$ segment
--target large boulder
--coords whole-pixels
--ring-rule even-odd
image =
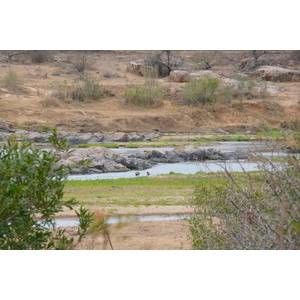
[[[15,132],[15,129],[13,124],[7,121],[1,120],[0,121],[0,131],[3,132]]]
[[[170,80],[174,81],[175,82],[186,82],[190,81],[190,73],[186,71],[176,70],[175,70],[171,72],[169,76]]]
[[[122,157],[122,158],[117,160],[117,162],[125,166],[129,169],[136,170],[141,170],[150,168],[154,165],[152,163],[143,159],[130,157]]]
[[[296,82],[300,81],[300,71],[296,70],[292,70],[279,67],[271,66],[264,66],[259,68],[254,72],[254,76],[258,77],[262,77],[264,79],[269,81],[288,82]]]
[[[155,149],[155,150],[148,151],[146,154],[146,159],[150,159],[152,162],[157,163],[175,163],[180,161],[179,156],[173,151],[165,151],[160,149],[158,150]]]
[[[184,146],[174,150],[175,153],[180,157],[185,160],[197,161],[210,160],[225,160],[229,159],[228,155],[226,153],[222,153],[219,151],[213,148],[207,149],[205,150],[193,145],[187,145],[189,146]]]
[[[130,140],[129,135],[127,133],[121,132],[114,132],[116,133],[106,134],[104,137],[103,141],[106,142],[129,142]]]
[[[155,75],[157,78],[158,74],[158,68],[155,66],[153,66],[147,65],[145,60],[141,59],[142,60],[133,61],[127,66],[126,71],[132,73],[142,76],[146,76],[150,74]]]

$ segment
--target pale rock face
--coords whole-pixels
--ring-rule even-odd
[[[299,82],[300,80],[300,71],[296,70],[292,70],[279,67],[271,66],[264,66],[259,68],[254,72],[254,76],[261,77],[269,81],[288,82]]]

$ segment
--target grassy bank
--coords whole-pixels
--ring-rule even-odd
[[[210,174],[198,173],[194,175],[172,174],[154,177],[145,177],[127,178],[99,180],[77,181],[67,181],[65,191],[65,198],[75,197],[82,205],[115,206],[126,206],[131,205],[136,206],[143,205],[147,206],[152,205],[156,206],[191,205],[195,186],[199,184],[205,188],[212,185],[217,186],[227,185],[228,180],[223,174]]]

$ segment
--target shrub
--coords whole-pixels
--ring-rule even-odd
[[[244,78],[239,74],[235,73],[233,76],[233,80],[234,78],[237,82],[237,84],[233,89],[233,96],[234,98],[238,98],[241,100],[244,98],[250,99],[250,98],[254,97],[253,92],[253,91],[257,84],[254,79],[250,78]]]
[[[35,51],[30,51],[30,55],[32,62],[37,63],[42,63],[50,61],[52,58],[52,56],[49,51],[45,50],[33,50]]]
[[[208,103],[212,104],[213,103],[215,102],[220,82],[218,78],[213,78],[203,77],[205,78],[196,79],[191,81],[186,84],[183,90],[183,104],[196,106],[201,105]]]
[[[46,98],[41,100],[40,102],[42,106],[46,108],[55,107],[61,107],[59,100],[55,98],[47,96]]]
[[[6,145],[0,150],[0,249],[10,250],[19,249],[17,250],[56,249],[74,249],[78,242],[83,238],[92,222],[92,214],[82,207],[76,213],[79,220],[78,237],[77,241],[72,237],[67,236],[64,230],[54,227],[55,223],[54,217],[56,213],[62,211],[65,206],[73,210],[74,205],[79,204],[74,199],[68,200],[62,200],[63,196],[64,183],[67,177],[67,172],[64,167],[58,165],[58,159],[50,152],[35,148],[29,142],[22,142],[20,146],[15,140],[9,139]],[[40,213],[41,221],[37,220],[36,215]]]
[[[124,94],[125,99],[125,103],[129,105],[144,107],[158,107],[162,106],[162,101],[159,100],[165,95],[165,92],[163,88],[157,83],[153,80],[149,79],[148,81],[147,79],[145,86],[136,85],[134,88],[127,89],[125,95]]]
[[[83,74],[87,69],[91,68],[91,63],[89,58],[86,52],[82,52],[82,50],[80,53],[74,56],[71,62],[73,65],[77,70],[79,72]]]
[[[66,81],[63,84],[59,83],[55,83],[51,84],[50,88],[52,91],[50,97],[54,97],[61,101],[68,102],[73,100],[82,102],[89,101],[95,101],[100,99],[104,96],[104,92],[102,92],[101,88],[97,81],[93,78],[83,77],[79,77],[81,78],[76,79],[74,84],[72,86],[68,85]],[[108,93],[108,91],[105,92]]]
[[[265,80],[261,81],[250,77],[251,78],[243,78],[240,74],[236,73],[233,75],[233,79],[237,80],[237,84],[232,90],[232,97],[234,98],[238,98],[241,100],[245,98],[247,99],[256,98],[260,97],[264,99],[269,98],[269,94],[267,86],[267,82]]]
[[[75,84],[75,88],[71,93],[71,97],[74,101],[75,100],[83,102],[87,100],[94,100],[92,101],[99,100],[103,95],[100,86],[96,80],[92,78],[81,78],[77,80],[77,88]]]
[[[226,167],[224,171],[227,177],[227,182],[216,186],[204,187],[200,185],[195,189],[195,202],[197,215],[191,218],[190,225],[192,236],[192,244],[194,249],[249,249],[256,250],[263,249],[267,250],[274,249],[300,249],[300,164],[296,156],[282,157],[278,162],[261,156],[256,156],[255,160],[262,172],[256,173],[245,172],[232,174]]]
[[[50,132],[54,129],[53,128],[51,125],[41,124],[37,126],[36,129],[37,132],[42,133]]]
[[[20,92],[21,90],[21,81],[19,78],[18,74],[14,71],[9,71],[4,77],[2,81],[5,87],[14,92]]]

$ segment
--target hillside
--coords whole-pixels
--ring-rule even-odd
[[[76,101],[60,101],[56,99],[53,104],[49,101],[51,94],[59,84],[64,85],[72,85],[81,74],[75,69],[73,61],[78,52],[74,51],[50,51],[45,54],[48,61],[33,59],[32,54],[25,53],[8,57],[19,51],[0,51],[0,120],[9,121],[16,127],[34,130],[37,126],[41,124],[54,126],[62,130],[74,132],[140,131],[181,132],[215,132],[222,130],[233,132],[251,130],[260,130],[264,128],[279,128],[293,120],[300,119],[300,82],[267,82],[277,90],[264,97],[257,96],[250,99],[234,99],[229,103],[218,103],[213,106],[209,105],[197,107],[191,106],[184,106],[180,104],[181,95],[180,91],[186,83],[172,81],[167,77],[158,79],[159,83],[166,88],[167,92],[163,99],[163,106],[156,108],[140,108],[124,105],[124,92],[135,85],[145,83],[146,78],[126,71],[131,62],[148,57],[153,56],[154,51],[88,51],[87,56],[90,65],[85,72],[85,76],[93,77],[99,84],[104,95],[99,101],[80,102]],[[250,51],[211,51],[214,55],[214,65],[209,71],[226,79],[238,71],[237,66],[242,60],[251,57]],[[262,57],[272,65],[295,70],[300,70],[299,57],[295,51],[269,51]],[[173,51],[179,64],[175,69],[185,70],[191,73],[200,71],[192,60],[195,51]],[[10,70],[16,72],[21,81],[21,89],[17,91],[5,87],[3,79]]]

